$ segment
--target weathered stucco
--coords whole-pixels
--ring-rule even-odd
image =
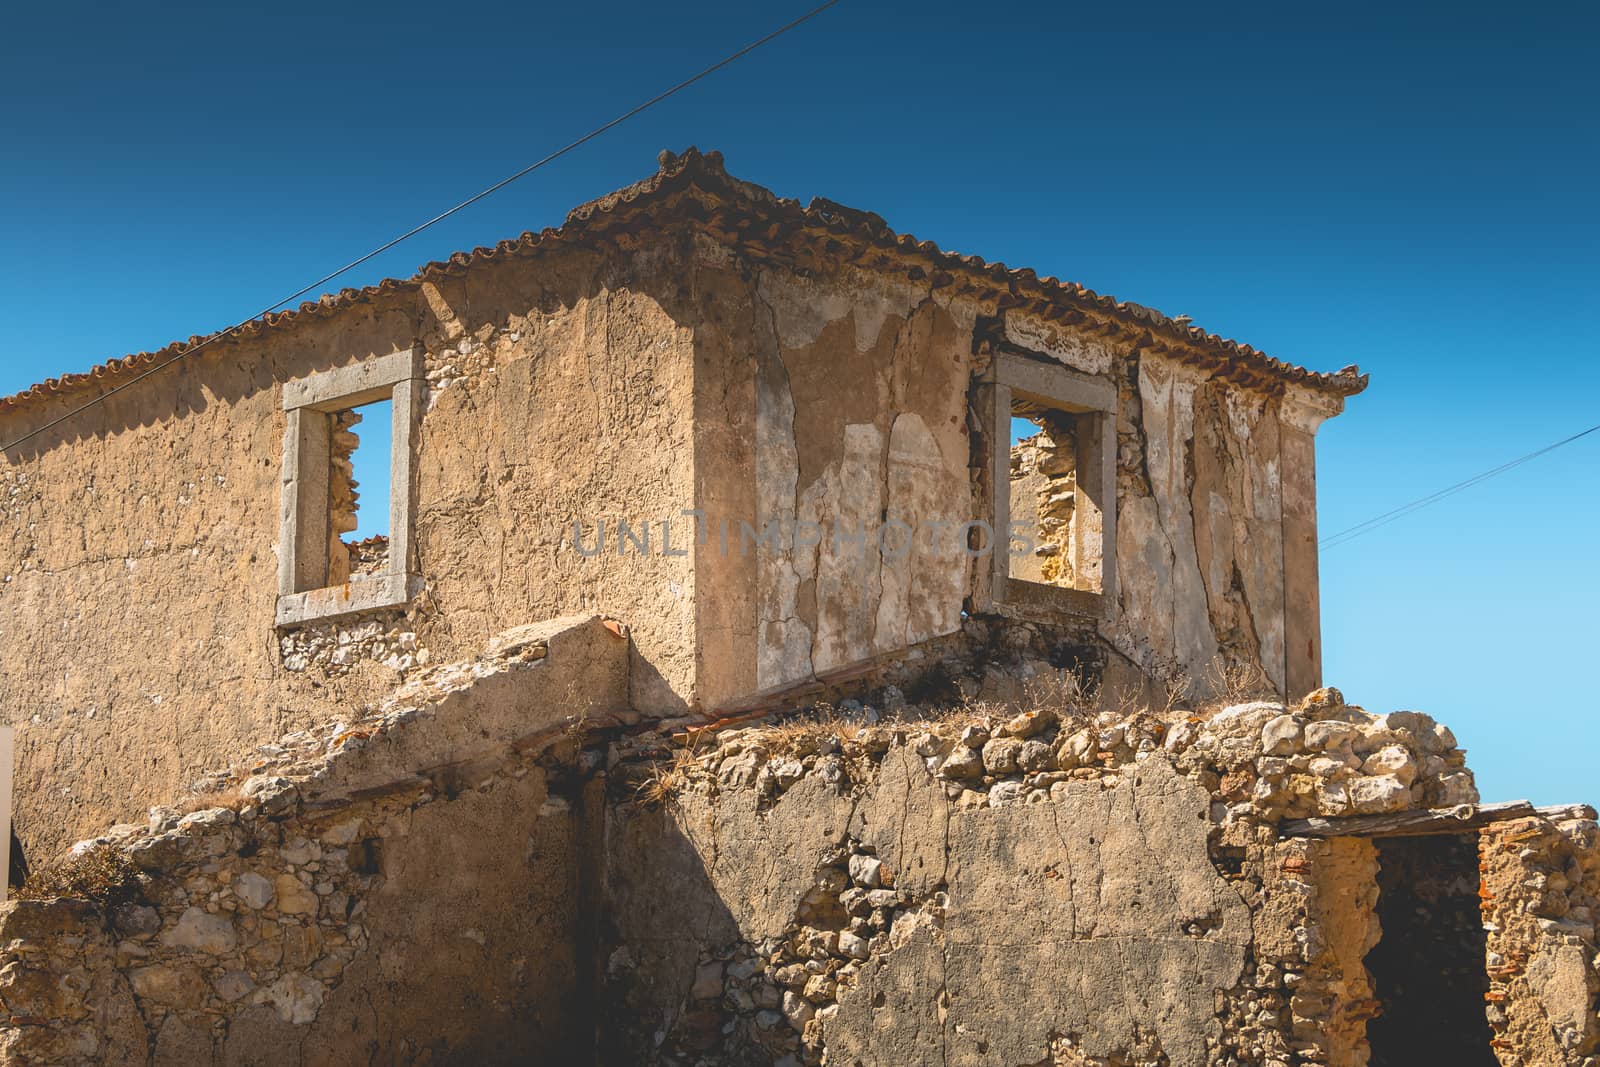
[[[701,591],[702,696],[714,707],[826,674],[955,630],[988,585],[956,534],[962,522],[990,517],[979,452],[995,445],[979,437],[974,382],[988,360],[978,327],[985,321],[1026,324],[1015,334],[1047,345],[1029,357],[1100,374],[1119,391],[1118,559],[1118,595],[1088,619],[1057,618],[1061,629],[1090,627],[1125,659],[1134,675],[1211,691],[1229,670],[1254,669],[1281,691],[1290,677],[1278,398],[1228,383],[1210,373],[1054,323],[1047,332],[1024,316],[948,296],[929,283],[888,282],[872,272],[823,264],[801,273],[743,262],[723,247],[699,247],[696,288],[708,312],[698,333],[697,436],[703,461],[697,478],[706,514],[784,531],[783,551],[746,554],[736,524],[729,553],[696,560]],[[1316,686],[1315,671],[1296,664],[1298,693]],[[810,530],[810,543],[795,546],[788,530]],[[862,553],[848,535],[864,530],[869,551]],[[902,551],[906,530],[917,532],[910,551]]]
[[[935,560],[921,547],[905,551],[904,534],[889,534],[887,553],[877,548],[878,530],[889,520],[905,524],[906,534],[935,521],[953,528],[972,514],[965,417],[970,334],[921,287],[860,272],[818,279],[770,269],[752,276],[718,249],[701,256],[696,285],[708,307],[754,308],[753,313],[711,320],[700,393],[743,407],[750,434],[726,438],[714,412],[699,420],[718,443],[706,449],[702,485],[709,517],[764,530],[772,523],[784,538],[778,550],[746,554],[738,548],[698,567],[710,609],[721,617],[701,634],[708,670],[706,699],[711,705],[774,689],[957,629],[969,562],[959,552]],[[755,596],[716,607],[724,589],[752,589]],[[815,536],[792,536],[797,523]]]
[[[821,1035],[835,1062],[1021,1064],[1044,1059],[1054,1037],[1068,1035],[1089,1055],[1106,1056],[1151,1037],[1167,1050],[1173,1064],[1203,1064],[1215,989],[1231,987],[1240,976],[1250,929],[1248,908],[1211,866],[1206,849],[1206,796],[1158,760],[1110,791],[1097,782],[1074,783],[1051,803],[957,811],[914,756],[899,748],[865,792],[853,801],[813,779],[788,791],[768,810],[759,810],[754,790],[728,791],[715,801],[692,798],[669,818],[621,812],[609,867],[618,935],[641,970],[673,975],[655,988],[682,997],[703,946],[780,937],[793,925],[830,849],[852,839],[869,846],[900,892],[917,901],[940,897],[941,922],[895,927],[888,951],[869,960]],[[670,916],[702,914],[708,896],[722,905],[709,921],[672,924]],[[1200,938],[1185,931],[1202,919],[1213,927]],[[750,862],[765,853],[781,863]]]
[[[1458,787],[1460,755],[1426,716],[1370,716],[1327,689],[1297,708],[1257,702],[1178,722],[1032,703],[1029,711],[979,706],[931,720],[904,718],[761,724],[693,737],[669,760],[644,736],[622,749],[655,754],[641,781],[628,759],[614,770],[605,869],[607,1015],[632,1022],[605,1035],[603,1062],[1037,1064],[1364,1064],[1366,1022],[1377,1009],[1363,961],[1378,938],[1375,850],[1368,840],[1305,841],[1279,837],[1279,820],[1311,814],[1418,810]],[[1389,772],[1402,752],[1413,753],[1403,789]],[[1386,753],[1359,772],[1342,755]]]
[[[419,664],[457,659],[496,632],[527,619],[603,609],[629,618],[636,649],[632,699],[645,711],[673,711],[693,698],[694,571],[687,557],[617,555],[615,519],[673,517],[693,496],[691,324],[668,306],[679,266],[669,245],[621,258],[574,251],[496,265],[250,340],[217,342],[186,365],[116,395],[88,415],[9,454],[0,470],[0,710],[19,729],[16,822],[30,855],[45,856],[101,825],[131,817],[269,738],[388,692]],[[427,352],[427,390],[416,455],[416,566],[426,590],[405,609],[282,634],[274,629],[283,381],[415,344]],[[601,519],[607,520],[607,551],[590,559],[576,554],[572,524],[581,519],[590,549]],[[60,414],[65,401],[43,405],[5,431]],[[322,655],[295,655],[312,644]]]

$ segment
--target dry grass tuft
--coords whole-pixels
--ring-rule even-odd
[[[109,845],[99,845],[33,872],[16,894],[17,899],[40,900],[66,897],[86,900],[105,906],[112,906],[136,899],[140,896],[142,883],[139,873],[123,852]]]
[[[637,806],[645,808],[664,808],[675,804],[678,797],[686,791],[700,767],[693,748],[686,747],[675,750],[670,760],[660,760],[653,764],[648,775],[635,790],[634,801]]]
[[[1214,695],[1206,702],[1204,710],[1213,711],[1229,706],[1259,700],[1281,700],[1282,696],[1259,665],[1252,663],[1235,663],[1226,665],[1216,664],[1206,676],[1206,688]]]
[[[1094,713],[1100,702],[1100,687],[1078,673],[1066,670],[1058,670],[1050,674],[1036,676],[1024,684],[1024,693],[1028,706],[1026,710],[1048,710],[1054,712],[1064,721]]]
[[[773,755],[795,756],[813,755],[829,746],[829,742],[836,740],[841,746],[855,739],[861,730],[870,724],[865,719],[844,713],[832,704],[821,702],[762,729],[762,742]]]
[[[197,811],[219,808],[239,809],[243,800],[236,785],[212,792],[194,793],[182,798],[173,804],[172,808],[183,816]]]

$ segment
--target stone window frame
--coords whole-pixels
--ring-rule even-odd
[[[1108,618],[1117,595],[1116,524],[1117,389],[1108,379],[1074,371],[1056,363],[1001,349],[994,353],[989,367],[981,378],[982,416],[990,443],[990,498],[988,502],[995,538],[986,600],[990,609],[1002,614],[1048,621],[1064,614]],[[1098,549],[1101,569],[1099,592],[1053,585],[1010,577],[1010,428],[1014,398],[1026,399],[1039,405],[1080,416],[1077,435],[1078,485],[1098,506],[1101,516],[1099,544],[1091,547],[1080,540],[1073,548],[1075,559],[1092,547]]]
[[[420,350],[408,349],[290,381],[283,386],[283,407],[286,417],[281,484],[278,595],[276,603],[276,626],[283,627],[406,605],[412,597],[418,577],[409,569],[413,529],[413,454],[424,384],[425,362]],[[385,573],[353,577],[339,586],[320,586],[327,576],[329,495],[328,490],[333,413],[384,400],[391,400],[392,420],[389,508],[389,549]]]

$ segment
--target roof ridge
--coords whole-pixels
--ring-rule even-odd
[[[1212,334],[1192,324],[1187,316],[1168,316],[1152,308],[1095,292],[1081,284],[945,250],[934,243],[892,229],[880,215],[817,196],[804,205],[728,173],[721,151],[702,152],[692,145],[681,153],[661,151],[656,172],[623,188],[577,205],[567,213],[561,227],[530,231],[490,246],[455,252],[445,260],[427,262],[407,279],[388,278],[362,288],[345,288],[291,308],[266,313],[230,329],[238,338],[252,337],[307,317],[325,317],[355,303],[416,288],[429,279],[546,244],[604,230],[606,223],[630,206],[695,187],[754,207],[792,215],[798,221],[931,261],[938,269],[985,277],[998,289],[1050,303],[1066,302],[1160,334],[1168,344],[1197,349],[1225,362],[1242,360],[1254,375],[1298,383],[1315,390],[1347,396],[1362,392],[1369,379],[1352,364],[1330,375],[1275,359],[1248,344]],[[224,330],[113,359],[82,372],[52,377],[0,400],[0,416],[184,356],[191,349],[231,332]]]

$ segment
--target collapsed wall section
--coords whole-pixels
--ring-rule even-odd
[[[426,671],[385,703],[265,746],[250,766],[216,774],[187,806],[200,810],[153,809],[148,825],[124,825],[79,846],[74,859],[45,874],[33,892],[70,892],[96,899],[27,899],[1,905],[0,1062],[35,1067],[100,1064],[523,1063],[533,1047],[559,1062],[580,1062],[593,1042],[586,988],[590,880],[585,847],[597,832],[586,818],[583,783],[604,760],[581,745],[626,700],[626,643],[596,618],[562,620],[503,633],[480,658]]]
[[[208,778],[190,813],[157,808],[147,826],[122,826],[80,848],[73,888],[99,900],[24,900],[0,908],[0,1061],[44,1065],[92,1063],[523,1062],[533,1048],[567,1062],[670,1064],[968,1063],[993,1065],[1276,1067],[1397,1062],[1393,1032],[1415,1014],[1378,958],[1385,952],[1430,953],[1401,929],[1417,910],[1454,916],[1450,935],[1471,933],[1470,866],[1449,872],[1387,841],[1282,837],[1286,817],[1403,814],[1476,797],[1449,732],[1416,712],[1373,717],[1326,689],[1294,707],[1263,701],[1175,719],[1060,700],[943,709],[861,706],[673,737],[606,714],[626,699],[626,641],[600,619],[571,619],[505,632],[476,660],[427,671],[385,704],[262,747],[256,764]],[[1592,819],[1539,819],[1486,830],[1481,853],[1493,1050],[1506,1067],[1586,1065],[1594,1047],[1593,913],[1600,838]],[[1475,981],[1471,959],[1450,957],[1441,974]],[[590,693],[580,707],[550,694]]]

